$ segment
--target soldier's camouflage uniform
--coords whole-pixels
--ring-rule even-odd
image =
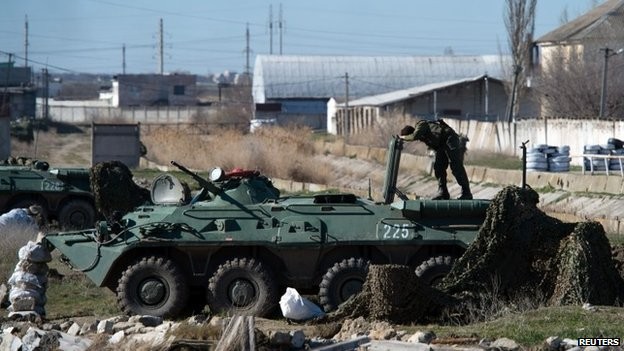
[[[467,138],[459,135],[449,126],[443,120],[431,121],[426,121],[422,120],[417,122],[412,133],[407,135],[402,135],[403,139],[408,141],[415,140],[422,141],[431,149],[435,151],[435,157],[433,165],[434,174],[438,182],[438,194],[432,199],[449,199],[450,197],[447,187],[447,173],[446,169],[450,165],[451,171],[462,191],[459,199],[472,199],[468,178],[463,164],[466,147]],[[409,128],[405,127],[401,134]]]

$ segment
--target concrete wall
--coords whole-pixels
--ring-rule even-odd
[[[609,138],[616,138],[624,140],[624,121],[611,121],[592,119],[579,120],[558,118],[554,119],[539,119],[521,120],[511,124],[504,122],[490,122],[444,118],[445,122],[458,132],[467,135],[471,141],[467,144],[469,149],[503,153],[520,157],[522,153],[521,147],[522,143],[528,140],[528,147],[539,144],[546,144],[554,146],[569,145],[572,157],[572,164],[581,165],[584,146],[591,144],[607,144]],[[372,125],[362,124],[354,117],[350,124],[352,133],[363,132]],[[397,126],[397,131],[401,126]]]
[[[106,125],[102,124],[93,124],[92,131],[92,165],[102,162],[115,160],[123,162],[127,167],[134,168],[139,165],[140,153],[140,128],[138,124],[129,124],[125,125],[117,124]]]
[[[149,123],[172,124],[184,123],[185,124],[201,121],[216,123],[227,123],[227,121],[217,121],[219,112],[218,108],[201,106],[159,107],[131,107],[121,108],[98,106],[66,106],[50,105],[50,118],[54,121],[79,124],[84,124],[106,122],[112,121],[130,123]],[[42,109],[38,108],[38,112]]]

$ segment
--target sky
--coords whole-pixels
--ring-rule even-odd
[[[225,0],[2,0],[0,15],[0,62],[7,62],[10,52],[17,66],[25,65],[25,19],[28,23],[28,64],[38,71],[46,67],[52,72],[119,74],[123,72],[123,49],[125,45],[126,73],[159,73],[160,19],[163,24],[163,72],[183,72],[203,75],[225,72],[245,72],[247,59],[246,29],[249,28],[249,64],[252,72],[255,56],[261,54],[397,56],[422,55],[440,55],[450,52],[456,55],[482,55],[508,53],[507,37],[504,22],[505,0],[317,0],[313,1]],[[538,0],[535,27],[536,38],[560,26],[564,17],[572,20],[602,0]],[[270,35],[269,23],[273,23],[273,36]]]

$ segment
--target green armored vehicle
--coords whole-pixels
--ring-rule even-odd
[[[67,229],[84,229],[93,227],[96,216],[93,198],[90,187],[89,176],[89,170],[78,168],[50,168],[46,162],[37,161],[30,165],[0,165],[0,214],[15,208],[24,208],[34,204],[39,204],[48,220],[57,220],[61,227]]]
[[[171,175],[164,174],[156,178],[151,189],[153,205],[140,207],[116,221],[102,222],[93,230],[51,234],[46,237],[48,244],[62,253],[70,265],[86,273],[96,284],[116,291],[120,308],[128,314],[148,314],[168,317],[177,316],[198,300],[190,296],[204,296],[210,311],[265,316],[275,307],[286,287],[293,287],[303,294],[317,294],[324,309],[329,312],[361,289],[369,264],[403,264],[412,266],[421,278],[433,284],[449,271],[454,259],[461,255],[474,238],[485,217],[488,200],[409,200],[395,188],[403,142],[397,137],[390,142],[383,201],[377,202],[350,194],[321,194],[310,196],[281,196],[270,180],[254,171],[238,171],[227,173],[217,167],[210,172],[210,180],[205,180],[179,165],[180,169],[194,176],[203,188],[193,199],[186,199],[179,181]],[[394,201],[395,194],[400,194],[401,200]]]

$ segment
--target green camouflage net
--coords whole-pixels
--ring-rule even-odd
[[[116,210],[124,214],[132,210],[136,207],[150,201],[150,194],[148,190],[141,187],[134,183],[132,173],[126,165],[118,161],[110,161],[97,164],[90,169],[90,178],[91,186],[93,191],[97,210],[108,217]]]

